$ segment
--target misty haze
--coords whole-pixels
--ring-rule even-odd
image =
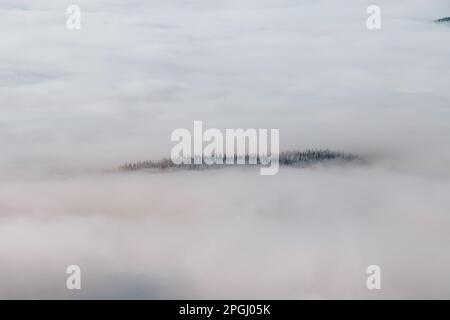
[[[0,299],[94,299],[115,298],[138,299],[361,299],[435,298],[450,299],[450,22],[449,0],[376,0],[382,11],[381,30],[368,30],[366,7],[375,3],[363,0],[172,0],[75,0],[81,9],[81,30],[67,30],[67,4],[59,1],[0,0],[0,113]],[[172,149],[171,133],[178,128],[190,128],[196,119],[214,128],[279,128],[280,150],[285,153],[277,175],[261,176],[256,166],[234,166],[204,170],[159,170]],[[66,290],[66,267],[77,264],[82,269],[82,290]],[[382,290],[368,290],[366,267],[377,264],[382,270]]]

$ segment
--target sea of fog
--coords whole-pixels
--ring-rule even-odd
[[[413,298],[450,298],[450,109],[450,25],[432,23],[434,19],[450,15],[449,1],[378,0],[382,13],[382,30],[368,31],[366,9],[373,1],[222,0],[162,1],[77,0],[82,12],[82,30],[70,31],[66,28],[66,5],[56,1],[0,0],[0,201],[0,298]],[[366,160],[362,165],[315,165],[307,168],[281,168],[276,176],[261,176],[256,168],[226,168],[218,170],[120,173],[116,169],[127,161],[155,160],[171,155],[170,133],[179,127],[192,130],[193,120],[202,120],[206,128],[279,128],[281,150],[324,148],[357,154]],[[366,286],[366,267],[375,264],[382,269],[382,289],[369,291]],[[80,265],[82,272],[82,290],[66,290],[67,265]]]

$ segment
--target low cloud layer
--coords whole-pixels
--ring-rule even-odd
[[[17,0],[0,2],[2,38],[0,54],[0,252],[0,298],[181,298],[450,298],[449,218],[450,166],[448,88],[450,81],[450,27],[431,21],[450,14],[449,1],[378,1],[382,11],[382,30],[370,32],[366,27],[366,7],[375,3],[360,1],[202,1],[77,1],[82,10],[82,30],[66,30],[65,2]],[[192,130],[193,120],[202,120],[206,127],[229,128],[279,128],[281,149],[327,148],[355,153],[370,161],[363,166],[319,166],[305,169],[283,168],[275,177],[262,177],[252,168],[163,174],[117,173],[112,170],[124,162],[169,157],[171,146],[170,133],[181,126]],[[71,293],[65,289],[65,266],[78,263],[83,269],[83,291]],[[383,269],[383,290],[370,293],[365,286],[365,267],[376,263]]]
[[[337,167],[308,169],[285,168],[275,177],[261,177],[255,169],[229,169],[199,172],[178,172],[162,174],[123,174],[45,181],[39,180],[10,184],[2,189],[2,224],[0,228],[2,266],[0,274],[3,297],[113,298],[432,298],[450,297],[449,275],[450,259],[447,253],[450,202],[446,196],[450,190],[448,181],[407,175],[375,167]],[[83,289],[79,293],[65,290],[65,266],[78,263],[83,271]],[[365,286],[365,268],[371,264],[381,265],[383,272],[383,289],[379,292],[369,292]]]

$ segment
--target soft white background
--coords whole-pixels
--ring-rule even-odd
[[[450,26],[432,24],[432,20],[450,15],[449,1],[264,0],[174,1],[0,1],[0,298],[116,298],[450,298],[450,198],[450,106]],[[303,170],[282,169],[276,177],[260,177],[256,169],[158,174],[116,174],[109,171],[124,162],[170,156],[170,132],[179,127],[192,128],[193,120],[203,120],[205,127],[280,128],[282,149],[327,148],[358,153],[369,163],[353,167],[317,167]],[[78,263],[83,269],[83,291],[65,291],[65,266]],[[365,288],[365,267],[373,263],[382,267],[382,291],[372,293]],[[382,30],[370,32],[366,27],[366,7],[373,3],[382,7]],[[66,7],[74,3],[82,8],[82,30],[69,32],[66,27]]]

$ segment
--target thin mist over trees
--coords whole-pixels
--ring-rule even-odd
[[[244,165],[249,166],[262,166],[264,162],[256,155],[235,156],[234,160],[234,164],[226,164],[226,159],[225,155],[214,155],[210,158],[203,158],[202,164],[194,164],[194,158],[192,158],[191,164],[176,164],[170,159],[166,158],[155,161],[144,161],[131,163],[127,163],[119,167],[124,171],[134,171],[148,169],[166,170],[171,169],[199,170],[213,168],[236,166],[240,166]],[[331,151],[327,149],[323,150],[289,151],[281,152],[279,156],[279,166],[301,167],[326,162],[340,162],[345,163],[357,160],[361,160],[358,156],[350,153]],[[239,157],[245,159],[245,164],[236,164]],[[224,164],[206,164],[218,159]],[[256,159],[256,163],[251,161],[252,159]]]
[[[434,22],[439,23],[450,23],[450,16],[446,16],[448,17],[441,18],[434,21]]]

